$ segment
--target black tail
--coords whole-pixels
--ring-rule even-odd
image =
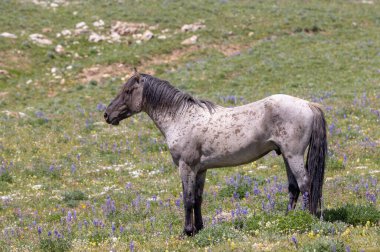
[[[309,202],[310,212],[315,215],[316,215],[319,207],[321,207],[322,190],[324,179],[325,161],[327,154],[326,124],[324,114],[321,108],[316,104],[311,103],[310,107],[314,113],[314,117],[311,136],[309,146],[307,157],[307,168],[311,182],[310,189]]]

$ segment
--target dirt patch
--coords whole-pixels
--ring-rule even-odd
[[[194,52],[211,48],[216,50],[228,57],[240,54],[243,51],[247,49],[253,45],[233,45],[211,45],[205,46],[194,45],[175,50],[168,54],[159,55],[143,61],[137,68],[141,72],[153,75],[155,74],[154,67],[155,66],[166,64],[172,64],[178,61]],[[121,78],[126,79],[130,76],[133,71],[133,66],[119,63],[115,63],[110,65],[105,66],[101,65],[96,65],[89,68],[83,69],[81,73],[77,76],[80,83],[88,83],[91,81],[95,81],[101,83],[112,77],[117,78]]]
[[[30,67],[30,61],[26,56],[19,52],[7,51],[2,51],[4,52],[0,52],[0,68],[4,68],[13,69],[11,68],[18,69],[29,69]]]
[[[243,51],[247,49],[253,45],[248,45],[230,44],[223,44],[221,45],[211,45],[210,47],[218,51],[227,57],[229,57],[240,54]]]
[[[95,81],[101,83],[112,77],[121,78],[127,79],[132,74],[134,66],[119,63],[115,63],[110,65],[105,66],[101,65],[96,65],[89,68],[84,68],[80,74],[79,74],[77,79],[82,83],[88,83],[91,81]],[[153,69],[153,66],[172,63],[177,61],[187,55],[199,49],[198,46],[193,46],[182,49],[178,49],[169,54],[160,55],[144,61],[136,68],[141,72],[153,75],[156,73]]]

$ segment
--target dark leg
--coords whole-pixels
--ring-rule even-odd
[[[303,196],[303,205],[304,209],[306,209],[311,210],[309,209],[310,203],[310,197],[307,196],[310,194],[310,182],[309,175],[304,165],[303,155],[295,155],[297,156],[287,157],[287,158],[290,170],[294,176],[297,182],[299,190]]]
[[[180,175],[182,180],[183,192],[183,196],[185,215],[185,220],[184,233],[189,236],[190,236],[194,235],[195,231],[193,220],[194,214],[193,216],[193,211],[195,203],[195,190],[196,178],[196,174],[192,169],[192,168],[187,165],[183,162],[180,162],[179,171],[180,169]]]
[[[203,223],[201,211],[202,198],[205,181],[206,175],[206,169],[205,171],[199,172],[196,177],[196,186],[195,193],[196,191],[195,198],[194,212],[195,222],[195,227],[197,232],[203,229]]]
[[[296,206],[296,205],[300,192],[296,179],[294,175],[289,166],[288,160],[284,157],[284,161],[285,163],[288,180],[289,186],[288,185],[289,197],[289,201],[287,211],[294,210]]]

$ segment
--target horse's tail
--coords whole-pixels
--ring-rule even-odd
[[[319,207],[321,207],[322,190],[324,179],[325,161],[327,154],[326,124],[324,113],[320,106],[314,103],[310,103],[309,105],[313,112],[314,116],[311,135],[309,144],[309,148],[307,156],[307,169],[309,174],[310,180],[309,209],[312,214],[316,215]]]

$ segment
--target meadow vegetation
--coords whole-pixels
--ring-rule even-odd
[[[380,167],[380,5],[378,1],[351,0],[347,1],[247,1],[218,0],[208,1],[129,1],[53,1],[0,0],[0,31],[15,34],[17,38],[0,37],[0,251],[378,251],[380,244],[379,176]],[[207,99],[224,106],[236,106],[257,100],[276,93],[285,93],[322,104],[325,110],[328,127],[329,152],[325,177],[322,218],[317,218],[303,211],[301,203],[292,213],[285,214],[288,200],[285,168],[281,157],[273,153],[253,163],[238,167],[208,170],[203,207],[205,228],[194,237],[181,236],[184,215],[180,179],[161,134],[146,114],[140,114],[122,122],[118,127],[107,125],[103,118],[104,109],[131,73],[134,66],[141,72],[150,73],[199,98]],[[99,42],[89,41],[90,35],[111,36],[110,30],[117,21],[144,24],[141,29],[114,40],[103,37]],[[42,46],[31,39],[29,35],[38,33],[51,41]],[[190,31],[181,31],[184,24],[200,24],[201,28]],[[194,35],[198,37],[193,44],[181,43]],[[149,29],[154,37],[144,39],[143,33]]]

